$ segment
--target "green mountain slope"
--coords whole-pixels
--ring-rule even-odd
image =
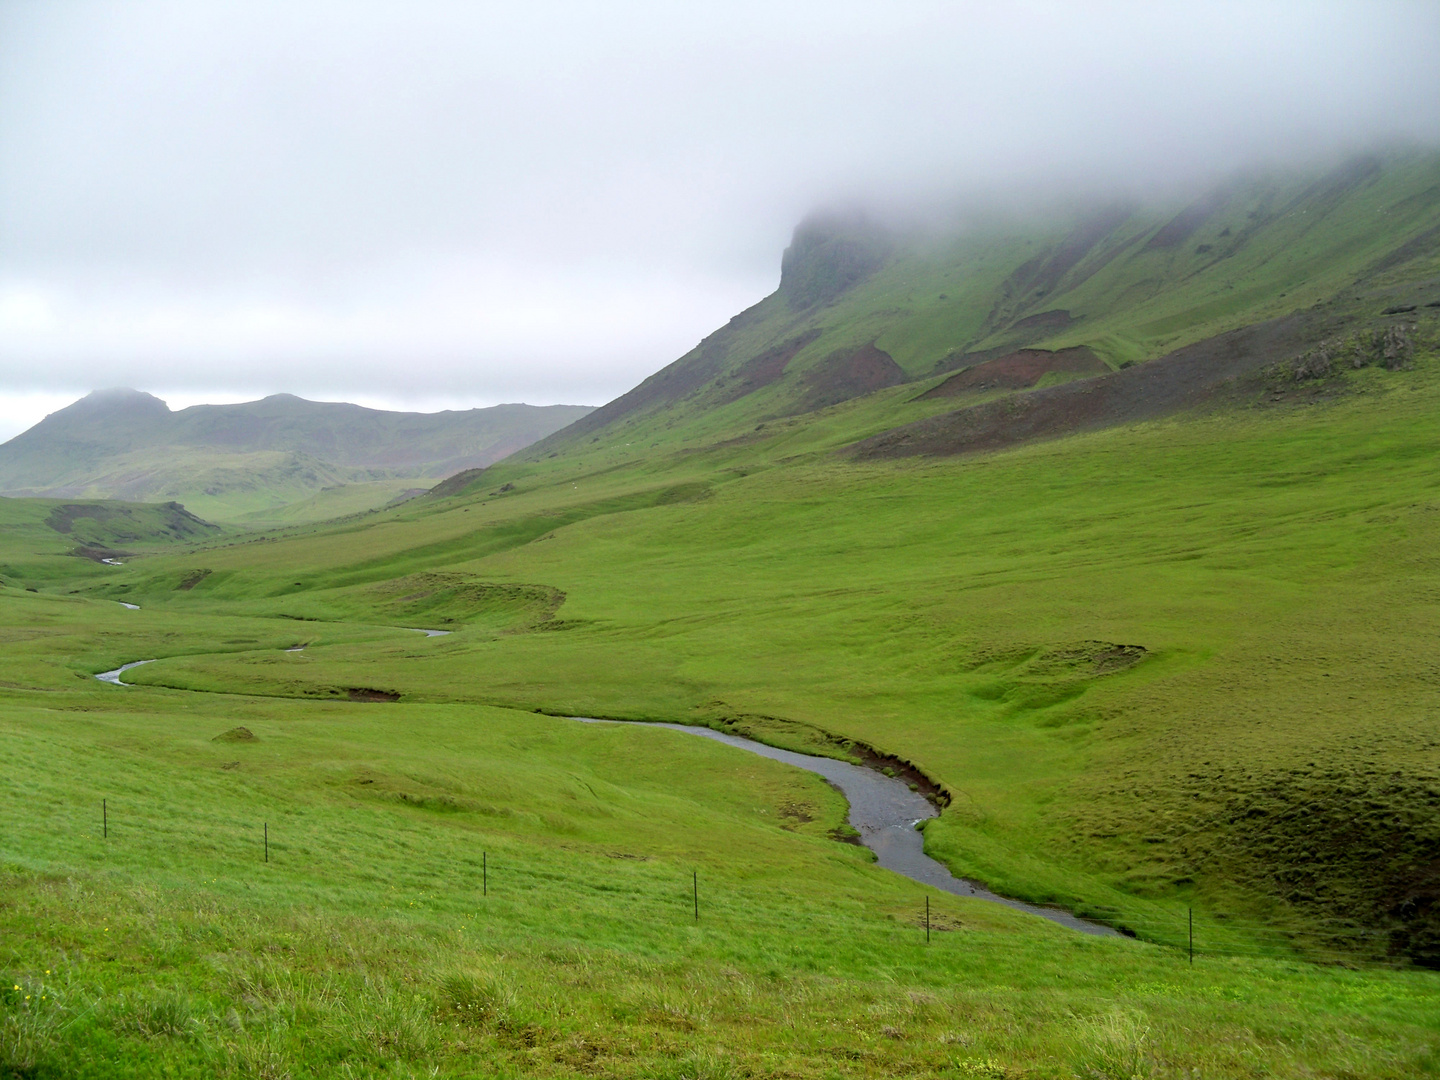
[[[378,507],[402,494],[426,488],[458,470],[490,464],[589,413],[589,407],[506,405],[486,409],[430,414],[384,412],[348,404],[311,402],[285,394],[241,405],[197,406],[172,413],[161,400],[140,392],[121,390],[93,393],[0,446],[0,492],[12,495],[183,502],[201,515],[216,519],[260,521],[330,516]]]
[[[762,425],[840,405],[852,415],[831,425],[839,438],[856,437],[939,414],[1016,385],[978,378],[967,394],[927,395],[950,373],[997,362],[1002,377],[1020,353],[1035,368],[1024,385],[1044,385],[1131,367],[1210,340],[1230,354],[1227,366],[1205,359],[1200,375],[1220,369],[1214,381],[1248,373],[1333,336],[1347,337],[1397,320],[1381,315],[1387,308],[1422,308],[1440,298],[1440,157],[1410,153],[1354,159],[1324,175],[1260,175],[1234,180],[1188,204],[1166,207],[1100,207],[1036,217],[1000,218],[945,235],[890,233],[859,218],[818,217],[800,226],[785,257],[780,289],[631,391],[519,456],[538,461],[548,454],[620,454],[628,446],[701,446],[752,435]],[[1263,323],[1280,328],[1239,351],[1218,339],[1226,333]],[[1124,389],[1141,378],[1119,373],[1113,381]],[[1137,418],[1120,410],[1115,421]]]

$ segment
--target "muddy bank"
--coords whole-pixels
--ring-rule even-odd
[[[1099,936],[1119,936],[1115,929],[1077,917],[1064,909],[1029,904],[1000,896],[970,881],[954,877],[947,868],[923,852],[923,835],[916,827],[920,821],[938,816],[935,795],[912,789],[912,781],[884,770],[895,771],[890,759],[870,751],[877,765],[864,765],[778,748],[706,727],[636,721],[615,721],[573,716],[581,722],[601,724],[644,724],[704,737],[820,775],[841,791],[849,802],[848,822],[859,832],[861,843],[875,853],[879,865],[923,884],[958,895],[995,903],[1054,921],[1075,930]],[[938,786],[926,780],[931,792],[943,794]],[[911,765],[908,770],[923,778]]]

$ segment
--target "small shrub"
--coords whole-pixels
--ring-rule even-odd
[[[1119,1009],[1083,1022],[1081,1040],[1085,1047],[1075,1064],[1075,1072],[1088,1080],[1135,1080],[1152,1075],[1152,1062],[1149,1050],[1149,1028],[1142,1015]]]
[[[513,1031],[525,1027],[528,1018],[520,1004],[518,996],[508,984],[494,977],[461,974],[448,977],[441,984],[442,1012],[446,1018],[501,1031]]]
[[[666,1062],[648,1075],[649,1080],[736,1080],[742,1074],[735,1064],[726,1058],[713,1052],[696,1050],[688,1053],[682,1057],[671,1062]]]
[[[980,1080],[1005,1080],[1008,1074],[1008,1070],[1004,1064],[992,1058],[962,1060],[954,1064],[954,1071],[958,1076]]]
[[[173,991],[167,992],[152,1000],[144,1002],[137,1012],[137,1026],[142,1034],[153,1037],[164,1036],[180,1036],[186,1033],[193,1018],[188,999]]]

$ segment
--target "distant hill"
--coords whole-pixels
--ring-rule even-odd
[[[1262,368],[1334,338],[1347,347],[1440,304],[1440,157],[1416,151],[1356,157],[1322,173],[1274,172],[1237,177],[1188,201],[1171,204],[1095,203],[1028,215],[999,216],[961,228],[896,231],[856,215],[816,215],[798,225],[783,258],[779,288],[629,392],[527,450],[520,458],[537,462],[551,455],[613,464],[649,446],[695,449],[761,440],[779,424],[792,431],[822,410],[829,419],[808,429],[833,444],[895,434],[857,447],[861,454],[945,453],[1143,419],[1203,403]],[[985,402],[1011,394],[1025,401],[988,407]],[[455,477],[444,490],[463,490],[466,478]]]
[[[119,389],[94,392],[0,446],[0,495],[72,499],[120,499],[135,502],[177,501],[205,519],[266,521],[316,519],[372,508],[431,486],[457,471],[489,465],[588,414],[591,407],[510,405],[430,414],[380,411],[350,404],[314,402],[283,394],[244,404],[195,406],[173,413],[161,399],[140,391]]]

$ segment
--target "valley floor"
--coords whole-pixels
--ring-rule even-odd
[[[1097,433],[990,456],[861,464],[784,440],[605,465],[595,459],[516,466],[466,494],[418,500],[363,521],[146,547],[118,568],[67,554],[69,542],[17,503],[0,552],[1,975],[0,1070],[14,1075],[457,1076],[1416,1076],[1440,1072],[1440,900],[1434,881],[1440,784],[1435,596],[1440,595],[1440,368],[1424,357],[1413,372],[1360,371],[1315,406],[1244,410]],[[565,714],[708,723],[778,744],[843,756],[848,739],[913,763],[947,792],[950,805],[924,829],[927,852],[1003,893],[1072,907],[1137,935],[1099,940],[994,905],[930,893],[935,932],[924,941],[925,891],[830,835],[844,823],[844,801],[817,777],[676,732],[576,724]],[[153,656],[125,688],[97,683],[93,674]]]

